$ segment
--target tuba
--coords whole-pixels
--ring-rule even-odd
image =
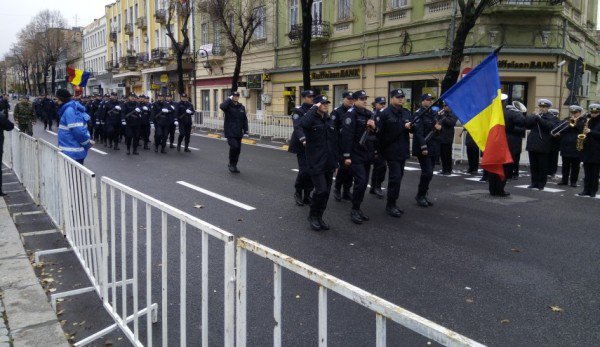
[[[522,113],[526,113],[527,111],[527,107],[525,105],[518,101],[513,101],[512,104],[518,111]]]
[[[587,119],[584,125],[582,133],[578,134],[577,139],[576,148],[578,151],[582,151],[584,147],[584,145],[587,135],[585,134],[585,130],[588,129],[589,129],[589,122],[591,118],[592,117],[588,118]]]

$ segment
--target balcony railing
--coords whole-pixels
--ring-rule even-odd
[[[131,70],[135,70],[137,67],[137,62],[138,56],[136,55],[128,55],[120,58],[121,66],[123,68]]]
[[[125,34],[129,36],[133,35],[134,32],[133,25],[132,23],[127,23],[126,25],[125,23],[124,30]]]
[[[141,52],[137,54],[137,60],[138,64],[145,64],[150,62],[150,60],[147,52]]]
[[[157,23],[164,24],[166,23],[167,13],[168,12],[164,9],[158,9],[160,10],[156,10],[154,16],[156,20]]]
[[[153,61],[162,60],[166,60],[171,58],[170,49],[165,47],[161,48],[158,48],[152,49],[151,54],[151,60]]]
[[[136,19],[136,25],[139,29],[143,29],[142,30],[147,28],[147,20],[145,16],[141,16]]]
[[[330,23],[326,21],[313,21],[311,26],[311,30],[312,40],[317,40],[326,39],[330,37],[331,30],[330,27]],[[291,42],[299,42],[302,38],[302,24],[298,24],[291,26],[288,36]]]
[[[529,6],[533,5],[542,6],[547,6],[558,5],[562,4],[565,0],[499,0],[498,3],[500,5],[507,5],[512,6],[510,5],[519,6]]]
[[[116,42],[117,40],[117,32],[115,31],[111,31],[113,32],[110,32],[109,36],[109,40],[113,42]]]
[[[109,72],[119,68],[119,63],[116,61],[110,60],[106,62],[105,66],[105,70],[109,71]]]

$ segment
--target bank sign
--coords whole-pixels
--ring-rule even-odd
[[[337,79],[340,78],[356,78],[360,77],[360,69],[356,68],[351,69],[344,69],[337,71],[327,71],[311,72],[311,80]]]
[[[498,69],[519,69],[542,70],[555,70],[555,62],[550,61],[540,62],[542,61],[519,62],[504,60],[498,60]]]

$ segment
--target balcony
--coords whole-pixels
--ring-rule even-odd
[[[139,29],[144,30],[147,28],[147,20],[145,16],[141,16],[143,17],[138,17],[136,20],[136,25]]]
[[[150,59],[147,52],[141,52],[137,54],[137,64],[140,65],[147,65],[150,63]]]
[[[112,42],[116,42],[117,40],[117,32],[115,31],[111,31],[109,35],[109,40]]]
[[[559,5],[563,4],[564,0],[498,0],[497,5],[504,5],[525,6],[529,6],[533,5],[538,6],[548,6]]]
[[[564,6],[563,7],[564,0],[498,0],[497,4],[487,9],[491,13],[504,13],[517,14],[525,16],[538,15],[540,11],[545,12],[551,12],[555,11],[559,12],[563,10]]]
[[[312,41],[322,41],[327,40],[330,36],[331,31],[330,27],[330,23],[326,21],[313,21],[311,27]],[[291,27],[288,35],[290,42],[295,43],[299,43],[302,38],[302,24],[296,24]]]
[[[156,10],[154,16],[157,23],[161,24],[165,24],[167,19],[167,11],[164,9],[158,9],[160,10]]]
[[[121,57],[120,59],[121,65],[121,67],[132,71],[137,69],[137,64],[138,56],[136,55],[126,55],[128,56]]]
[[[119,67],[119,63],[116,61],[110,60],[106,62],[105,66],[105,70],[109,72],[118,71]]]
[[[134,34],[133,24],[131,23],[126,23],[124,27],[124,31],[126,35],[131,36]]]
[[[158,48],[152,49],[151,54],[151,60],[155,62],[163,62],[168,60],[171,59],[171,55],[170,50],[169,48],[164,47],[162,48]]]

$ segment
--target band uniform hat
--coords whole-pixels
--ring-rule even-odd
[[[504,93],[502,93],[501,96],[501,101],[507,100],[508,99],[508,95]]]
[[[187,99],[188,95],[185,93],[183,93],[179,96],[182,97],[186,97]]]
[[[394,89],[396,90],[392,90],[390,94],[392,96],[390,97],[400,98],[404,98],[405,96],[405,94],[402,89]]]
[[[539,99],[538,102],[538,106],[548,107],[552,107],[553,105],[551,101],[547,99]]]
[[[577,112],[582,112],[583,110],[583,108],[581,106],[577,105],[570,105],[569,108],[570,111],[574,113]]]
[[[314,99],[314,103],[316,104],[318,103],[325,104],[329,104],[332,102],[328,100],[326,96],[322,95],[317,95]]]
[[[310,90],[304,90],[303,92],[302,90],[301,97],[315,97],[315,95],[314,91]]]
[[[557,109],[549,109],[548,112],[556,116],[560,115],[559,114],[559,110]]]
[[[600,112],[600,104],[594,103],[589,105],[589,111],[592,112]]]
[[[353,98],[355,99],[364,98],[368,97],[367,93],[363,90],[360,90],[353,93]]]

